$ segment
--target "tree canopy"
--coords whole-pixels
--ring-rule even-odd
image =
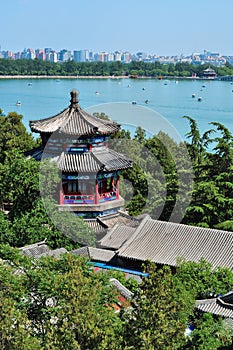
[[[171,77],[191,77],[194,72],[198,77],[202,77],[204,70],[208,68],[210,64],[196,65],[186,62],[181,62],[164,64],[157,61],[153,62],[135,61],[128,63],[124,63],[119,61],[113,62],[77,62],[73,61],[61,62],[50,62],[37,59],[32,60],[20,59],[16,60],[0,59],[0,75],[54,76],[120,76],[155,77],[157,78],[162,76]],[[229,75],[233,75],[233,66],[228,62],[222,67],[211,66],[219,76]]]

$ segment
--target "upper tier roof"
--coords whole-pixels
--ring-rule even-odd
[[[49,118],[34,121],[30,121],[30,127],[32,132],[41,133],[50,133],[57,132],[78,137],[83,136],[91,136],[96,134],[103,135],[108,135],[113,134],[119,131],[120,125],[115,122],[101,119],[89,114],[83,110],[81,108],[78,103],[78,93],[75,89],[70,93],[71,95],[70,106],[58,114]]]

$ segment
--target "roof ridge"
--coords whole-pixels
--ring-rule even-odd
[[[101,162],[95,154],[97,152],[90,152],[91,156],[93,157],[96,162],[97,160],[97,163],[99,163],[101,167],[100,170],[103,170],[105,168],[105,164]]]
[[[99,135],[108,135],[116,133],[120,129],[120,125],[114,121],[110,120],[104,120],[93,115],[82,109],[78,103],[77,97],[73,95],[75,93],[74,89],[71,93],[72,97],[71,104],[60,112],[53,116],[46,118],[30,121],[29,124],[33,132],[44,133],[63,132],[64,134],[81,136],[94,135],[99,131]]]
[[[101,244],[101,242],[107,238],[108,238],[113,234],[117,227],[118,228],[120,226],[126,226],[124,225],[119,225],[117,222],[110,231],[108,231],[106,235],[103,236],[105,237],[103,237],[97,242]]]
[[[68,123],[74,113],[75,108],[74,107],[70,105],[69,107],[64,110],[64,111],[67,110],[68,112],[68,116],[67,120],[65,117],[63,123],[60,125],[56,131],[56,132],[60,132],[62,131],[62,127],[63,129]]]
[[[116,252],[117,256],[118,255],[120,250],[121,250],[121,253],[126,249],[137,236],[140,232],[142,227],[146,224],[147,221],[152,220],[150,216],[148,215],[147,214],[145,218],[144,218],[136,229],[132,236],[131,235],[130,239],[125,242]],[[125,226],[127,225],[122,225]]]
[[[46,242],[47,239],[46,238],[42,241],[34,243],[24,246],[17,248],[21,250],[25,249],[29,249],[33,247],[37,247],[42,245],[45,244],[47,245]]]
[[[58,113],[53,116],[46,118],[42,118],[37,120],[33,120],[29,121],[29,125],[32,131],[35,132],[42,132],[40,131],[35,131],[35,126],[34,124],[38,123],[47,122],[53,120],[53,119],[56,120],[56,118],[66,112],[69,108],[70,107],[67,107],[65,108]]]

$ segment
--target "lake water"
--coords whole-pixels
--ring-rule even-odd
[[[187,80],[178,80],[133,79],[19,79],[0,79],[0,108],[6,113],[16,111],[22,115],[25,126],[29,129],[29,120],[41,119],[55,115],[70,105],[70,91],[76,88],[79,92],[79,102],[81,107],[91,112],[97,111],[106,113],[113,119],[125,126],[129,125],[129,129],[133,126],[140,125],[145,129],[153,133],[157,132],[161,129],[171,134],[177,133],[183,140],[189,129],[188,121],[182,117],[187,115],[197,120],[200,131],[204,132],[212,127],[208,123],[215,121],[221,122],[233,133],[233,85],[229,82],[221,81]],[[21,100],[21,106],[16,106],[17,100]],[[201,96],[201,103],[197,100]],[[131,101],[137,102],[134,106]],[[195,99],[191,95],[195,93]],[[150,102],[145,103],[146,99]]]

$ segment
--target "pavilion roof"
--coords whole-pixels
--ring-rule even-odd
[[[71,104],[65,109],[59,113],[54,116],[40,120],[30,121],[30,127],[32,132],[41,133],[52,133],[57,132],[78,137],[84,136],[101,135],[109,135],[114,134],[119,131],[120,127],[118,123],[111,121],[107,120],[103,120],[88,113],[81,109],[78,103],[78,93],[75,89],[71,93]]]
[[[132,161],[121,154],[109,149],[108,149],[98,151],[82,153],[78,154],[71,154],[63,152],[59,158],[58,165],[59,169],[65,172],[95,173],[101,170],[104,171],[111,171],[120,170],[128,168],[132,166]]]

